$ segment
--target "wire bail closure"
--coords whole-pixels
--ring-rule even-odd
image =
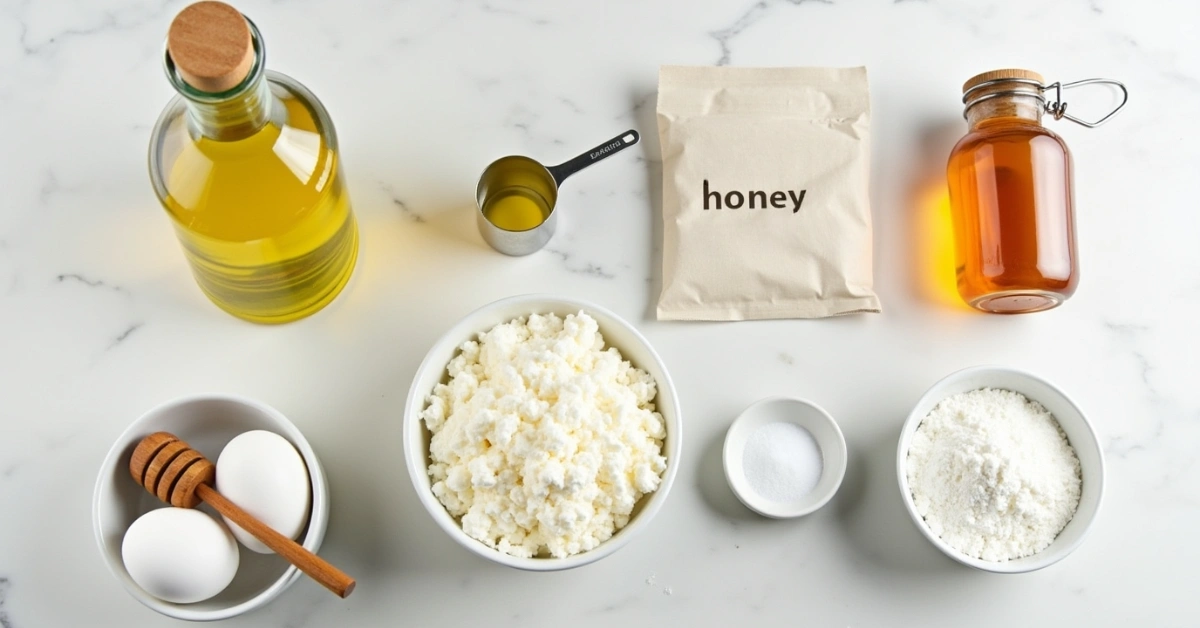
[[[968,110],[976,104],[997,97],[1018,95],[1034,97],[1041,102],[1045,113],[1052,115],[1055,120],[1066,119],[1088,128],[1096,128],[1111,118],[1128,103],[1128,91],[1124,84],[1113,79],[1093,78],[1065,83],[1060,82],[1044,85],[1031,79],[1015,78],[1000,78],[987,81],[974,86],[963,95],[963,101],[966,106],[963,114],[965,119]],[[1067,103],[1063,99],[1063,91],[1088,84],[1102,84],[1116,86],[1121,92],[1122,98],[1115,108],[1099,119],[1094,121],[1084,120],[1067,113]],[[1038,93],[1016,89],[994,92],[972,99],[971,95],[976,91],[1000,83],[1018,83],[1036,87]],[[1048,100],[1043,94],[1052,90],[1054,94],[1053,100]]]
[[[1111,118],[1125,106],[1128,100],[1128,89],[1120,82],[1112,79],[1092,78],[1066,83],[1056,82],[1040,88],[1042,92],[1054,89],[1054,100],[1046,102],[1046,112],[1052,115],[1056,121],[1064,118],[1088,128],[1096,128]],[[1089,122],[1066,113],[1067,103],[1063,100],[1062,91],[1087,84],[1105,84],[1117,87],[1122,93],[1121,102],[1110,112],[1098,120]]]

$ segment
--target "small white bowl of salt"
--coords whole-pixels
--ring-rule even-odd
[[[847,466],[847,448],[843,434],[833,418],[819,406],[804,400],[785,397],[770,397],[751,404],[731,425],[726,435],[723,450],[723,465],[726,478],[733,492],[746,507],[764,516],[774,518],[791,518],[806,515],[822,507],[833,497],[841,485]]]

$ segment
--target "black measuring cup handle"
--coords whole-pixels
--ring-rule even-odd
[[[567,177],[587,167],[639,142],[640,136],[637,131],[632,129],[566,162],[547,169],[555,181],[556,186],[560,186]]]

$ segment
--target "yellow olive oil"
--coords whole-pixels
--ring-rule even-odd
[[[545,198],[534,190],[523,186],[511,186],[498,191],[487,198],[483,207],[484,217],[495,226],[510,231],[524,231],[535,228],[542,224],[550,216],[550,207]]]
[[[151,134],[149,168],[154,190],[170,217],[199,287],[219,307],[240,318],[261,323],[283,323],[306,317],[330,303],[347,283],[356,263],[358,235],[340,168],[335,129],[325,108],[309,90],[289,77],[266,69],[266,47],[258,28],[233,7],[218,1],[195,2],[179,12],[168,30],[164,69],[178,95],[168,104]]]
[[[277,111],[263,127],[248,136],[226,141],[188,133],[186,116],[179,117],[167,132],[178,140],[178,155],[163,167],[167,194],[163,202],[175,223],[176,230],[199,286],[215,304],[238,317],[257,322],[282,323],[309,316],[335,298],[352,274],[357,254],[357,230],[335,152],[328,144],[325,133],[308,104],[280,85],[271,85]]]

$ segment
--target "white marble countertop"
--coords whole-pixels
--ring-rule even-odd
[[[250,395],[280,408],[304,431],[328,468],[335,508],[322,554],[360,579],[356,595],[340,601],[305,579],[261,611],[226,622],[231,626],[663,625],[794,624],[829,626],[1194,625],[1200,517],[1200,399],[1195,322],[1200,315],[1200,225],[1194,178],[1200,161],[1200,52],[1196,3],[871,1],[601,2],[240,2],[270,44],[270,66],[304,81],[334,115],[364,243],[356,276],[342,298],[314,318],[278,328],[243,323],[211,307],[195,286],[145,173],[148,130],[172,92],[160,69],[161,40],[181,1],[109,0],[67,3],[0,1],[0,160],[0,391],[0,627],[177,626],[135,602],[106,570],[91,535],[90,502],[95,473],[112,440],[141,412],[171,397],[210,390]],[[686,412],[684,459],[670,498],[648,531],[598,564],[559,574],[519,573],[476,558],[447,538],[419,505],[402,463],[401,408],[414,371],[431,343],[459,316],[497,298],[536,290],[595,300],[638,324],[670,367]],[[659,63],[742,65],[867,65],[871,80],[876,283],[885,313],[829,320],[706,324],[658,323],[651,314],[659,283],[661,171],[653,105]],[[1102,437],[1109,467],[1106,502],[1087,542],[1063,563],[1027,575],[996,576],[958,566],[924,540],[903,511],[894,475],[894,448],[902,420],[927,386],[953,370],[984,362],[1028,369],[1063,387],[1088,411]],[[1076,296],[1058,311],[1022,317],[978,316],[955,303],[932,195],[942,183],[946,155],[963,130],[958,87],[974,72],[1005,66],[1029,67],[1064,80],[1106,75],[1128,83],[1129,108],[1099,131],[1052,122],[1074,150],[1083,278]],[[726,426],[746,404],[777,393],[807,397],[829,409],[845,431],[851,462],[841,493],[822,511],[800,520],[767,521],[740,507],[722,480],[719,447]],[[642,144],[571,180],[560,201],[564,219],[548,250],[523,259],[508,259],[488,249],[475,231],[472,195],[477,176],[492,158],[514,152],[558,162],[631,126],[643,131]]]

